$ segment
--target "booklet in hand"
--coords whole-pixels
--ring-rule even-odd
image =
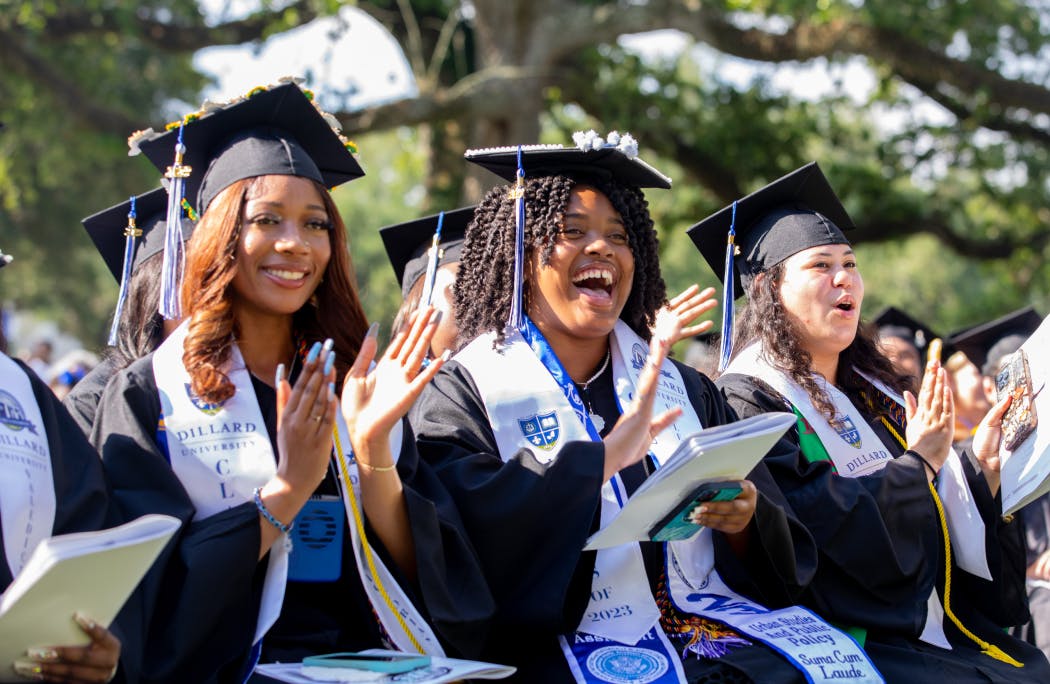
[[[743,480],[776,442],[797,421],[793,413],[771,412],[728,424],[709,428],[683,439],[670,458],[638,488],[617,515],[604,527],[589,538],[585,550],[607,548],[621,544],[652,539],[652,533],[663,528],[662,522],[672,522],[675,512],[684,512],[683,523],[687,520],[691,506],[704,485],[719,483],[714,490],[726,490],[720,495],[725,500],[734,481]],[[690,537],[702,528],[696,526],[687,536],[684,529],[675,532],[677,539]]]

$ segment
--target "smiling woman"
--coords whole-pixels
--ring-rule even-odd
[[[673,329],[651,336],[650,327],[666,298],[657,255],[657,238],[641,187],[669,187],[669,180],[637,158],[632,138],[610,134],[609,143],[592,135],[580,134],[577,148],[534,146],[516,148],[467,152],[468,158],[518,183],[492,189],[478,206],[468,228],[453,296],[463,347],[424,392],[411,415],[421,456],[431,463],[456,500],[497,602],[497,620],[487,639],[486,658],[517,665],[521,682],[802,682],[804,675],[763,643],[749,641],[718,619],[705,617],[695,586],[718,587],[728,602],[739,597],[721,582],[783,604],[811,570],[815,552],[807,536],[764,491],[768,476],[760,465],[735,500],[706,502],[695,517],[705,530],[675,548],[660,542],[629,543],[597,552],[583,550],[586,540],[690,433],[736,419],[709,379],[666,357]]]

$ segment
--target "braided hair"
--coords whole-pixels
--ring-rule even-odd
[[[525,179],[525,209],[526,219],[524,239],[526,259],[538,255],[540,265],[548,265],[572,190],[577,185],[589,185],[605,195],[624,223],[635,264],[632,288],[620,317],[639,335],[648,341],[657,310],[666,302],[666,288],[660,272],[658,257],[658,241],[645,197],[639,188],[625,185],[612,179],[575,173],[571,175],[556,175]],[[453,290],[455,314],[460,330],[459,345],[463,345],[479,335],[495,331],[497,345],[505,340],[505,326],[510,314],[514,286],[515,232],[514,201],[511,197],[512,185],[502,185],[491,189],[478,206],[466,232],[460,267]],[[524,285],[525,303],[529,301],[531,284],[527,279]]]

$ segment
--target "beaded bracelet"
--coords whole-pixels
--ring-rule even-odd
[[[272,514],[267,508],[261,497],[261,487],[256,487],[253,491],[253,496],[254,502],[259,512],[265,519],[282,533],[287,534],[292,530],[294,523],[283,524],[276,518]]]

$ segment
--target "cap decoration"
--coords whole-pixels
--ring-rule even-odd
[[[132,273],[136,239],[142,236],[142,231],[137,225],[136,198],[133,194],[130,199],[130,206],[127,216],[128,222],[124,231],[125,243],[122,272],[118,297],[118,302],[114,314],[107,343],[110,347],[116,345],[121,314],[127,298],[130,278]]]
[[[572,136],[573,141],[580,150],[584,151],[611,148],[617,149],[629,159],[634,159],[638,153],[638,143],[628,132],[621,135],[618,131],[611,131],[604,140],[597,132],[592,129],[585,132],[577,130]]]

